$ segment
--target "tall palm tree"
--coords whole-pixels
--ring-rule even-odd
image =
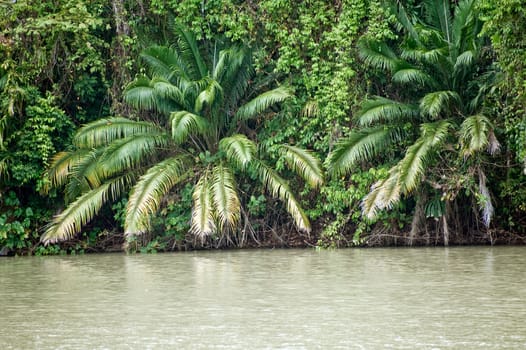
[[[150,218],[159,208],[164,197],[183,182],[193,181],[193,204],[190,231],[201,238],[211,234],[229,234],[234,233],[240,219],[240,199],[236,184],[236,175],[246,173],[255,174],[272,195],[282,201],[299,229],[310,231],[309,221],[286,181],[261,157],[263,151],[254,140],[243,133],[246,121],[256,118],[291,96],[291,91],[283,85],[257,95],[250,85],[255,73],[251,63],[251,57],[247,49],[236,45],[219,49],[216,45],[211,55],[207,55],[191,33],[178,26],[176,43],[171,47],[153,46],[143,52],[142,57],[149,71],[148,75],[137,77],[126,89],[124,99],[137,109],[151,113],[151,120],[135,120],[119,117],[98,120],[81,128],[73,138],[74,151],[59,153],[48,172],[52,187],[65,185],[66,197],[70,202],[67,208],[54,219],[42,238],[42,242],[53,242],[71,237],[96,215],[104,203],[115,199],[130,190],[125,221],[125,233],[128,237],[142,234],[150,230]],[[282,145],[280,151],[288,165],[314,187],[319,186],[323,180],[320,164],[311,152],[289,145]]]
[[[484,113],[483,100],[492,76],[484,62],[483,52],[485,43],[480,35],[482,23],[478,18],[474,0],[460,0],[456,6],[445,0],[424,1],[424,15],[421,19],[411,16],[398,2],[395,12],[404,31],[403,42],[395,49],[386,43],[368,39],[362,40],[359,45],[360,56],[367,65],[389,73],[395,91],[391,98],[377,96],[363,102],[361,109],[355,117],[356,127],[347,138],[341,140],[327,159],[332,175],[341,175],[349,172],[363,161],[371,160],[388,150],[401,150],[401,159],[390,169],[388,177],[377,182],[362,203],[362,213],[369,218],[375,218],[380,210],[392,208],[405,195],[410,195],[428,188],[434,192],[435,196],[421,196],[416,200],[430,198],[426,203],[419,203],[426,209],[427,215],[446,219],[445,203],[454,198],[459,186],[465,186],[461,181],[451,188],[451,176],[458,175],[459,169],[449,169],[453,161],[471,165],[466,172],[479,178],[478,192],[485,225],[489,225],[493,210],[482,167],[474,159],[484,151],[497,152],[499,145],[494,134],[491,118]]]

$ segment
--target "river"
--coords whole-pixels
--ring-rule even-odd
[[[372,249],[346,249],[331,251],[299,250],[262,250],[214,251],[150,255],[131,255],[111,254],[55,257],[0,258],[0,349],[309,349],[526,349],[526,247],[470,247],[464,248]]]

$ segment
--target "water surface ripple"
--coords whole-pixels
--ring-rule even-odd
[[[312,349],[526,349],[526,247],[473,247],[467,248],[389,249],[354,249],[331,251],[295,250],[256,250],[144,255],[123,255],[117,254],[64,257],[29,257],[0,259],[0,349]]]

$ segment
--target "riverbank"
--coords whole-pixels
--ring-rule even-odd
[[[420,247],[437,246],[444,246],[444,237],[440,233],[432,232],[414,237],[409,230],[391,230],[381,227],[373,230],[362,237],[360,241],[356,241],[353,230],[345,230],[329,237],[318,231],[314,233],[307,234],[290,229],[270,230],[263,232],[253,232],[249,235],[241,235],[229,238],[210,237],[203,242],[189,235],[182,239],[177,240],[173,237],[152,237],[146,236],[127,243],[123,233],[112,231],[106,231],[98,235],[96,240],[90,240],[75,238],[61,243],[44,246],[40,243],[36,243],[31,247],[15,250],[4,247],[0,249],[0,256],[29,255],[50,255],[108,253],[122,252],[147,253],[204,250],[273,248],[323,248],[372,247],[399,247],[416,246]],[[457,233],[450,234],[447,245],[452,246],[516,245],[526,245],[526,235],[502,230],[492,230],[484,232],[472,232],[468,235]]]

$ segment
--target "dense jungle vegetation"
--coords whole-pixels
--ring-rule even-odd
[[[119,250],[150,252],[169,250],[254,246],[314,246],[325,247],[396,245],[499,244],[525,243],[526,235],[526,10],[521,0],[334,0],[285,1],[189,0],[98,0],[0,1],[0,254],[56,254]]]

